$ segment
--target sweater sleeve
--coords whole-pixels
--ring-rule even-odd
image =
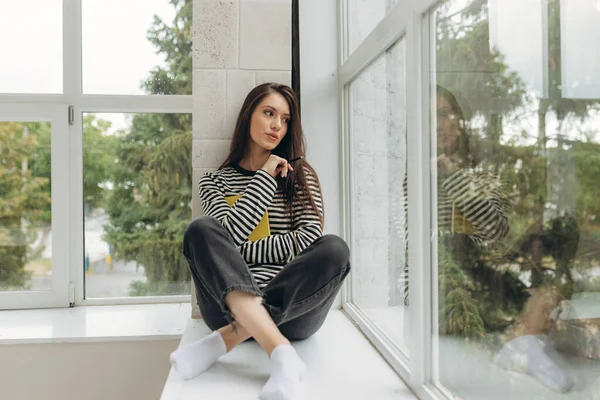
[[[464,170],[458,170],[447,178],[441,185],[455,206],[474,227],[474,238],[480,241],[491,243],[504,239],[509,229],[508,214],[510,210],[510,204],[504,191],[500,179],[494,174],[487,172],[471,172]]]
[[[212,173],[207,173],[199,180],[199,192],[203,211],[205,215],[215,217],[225,228],[231,236],[236,246],[240,246],[259,223],[272,200],[276,189],[276,182],[265,170],[259,170],[254,176],[239,200],[230,208],[225,198],[225,194],[218,186]]]
[[[275,264],[288,263],[314,242],[318,238],[322,236],[322,227],[319,214],[309,207],[308,198],[305,191],[301,191],[294,203],[292,209],[292,214],[293,230],[287,233],[272,235],[262,239],[252,242],[245,242],[241,247],[241,253],[246,262],[256,264]],[[321,216],[323,212],[321,192],[314,177],[306,170],[307,182]]]

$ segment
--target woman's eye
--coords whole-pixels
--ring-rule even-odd
[[[284,121],[287,125],[288,123],[289,125],[290,119],[284,119]]]
[[[271,116],[272,116],[273,113],[271,112],[273,111],[267,110],[265,112],[266,115]]]

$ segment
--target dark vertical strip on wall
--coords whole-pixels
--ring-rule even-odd
[[[292,31],[292,86],[297,96],[300,109],[300,101],[301,97],[300,86],[300,55],[299,24],[299,14],[298,10],[299,4],[299,0],[292,0],[292,25],[291,23]],[[301,115],[301,109],[300,112]]]

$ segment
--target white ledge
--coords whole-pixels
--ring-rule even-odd
[[[191,314],[191,306],[188,302],[167,304],[121,305],[115,306],[91,306],[57,309],[47,309],[0,311],[0,345],[42,343],[95,342],[106,341],[158,340],[169,339],[180,339]]]
[[[417,400],[411,391],[341,310],[331,310],[322,328],[313,336],[305,340],[292,343],[308,367],[308,374],[299,397],[300,400],[327,400],[331,399],[364,400]],[[196,378],[185,381],[172,367],[160,400],[183,400],[208,399],[231,400],[255,400],[269,376],[270,366],[268,357],[255,341],[243,343],[224,356],[211,368]],[[208,335],[211,331],[202,320],[190,320],[181,340],[181,344],[189,343]]]

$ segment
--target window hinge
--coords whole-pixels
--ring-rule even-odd
[[[75,303],[75,286],[73,282],[70,282],[69,285],[69,305],[70,307],[74,307]]]
[[[74,125],[74,108],[73,106],[69,106],[68,109],[68,121],[69,125]]]

